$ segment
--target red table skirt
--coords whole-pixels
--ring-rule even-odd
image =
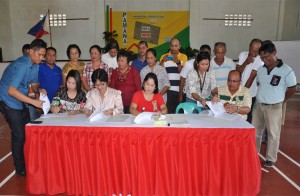
[[[64,127],[26,126],[25,160],[27,173],[26,182],[27,192],[31,194],[56,194],[60,193],[90,195],[110,195],[114,194],[147,196],[148,195],[192,196],[201,195],[255,195],[259,192],[261,173],[261,168],[255,145],[255,128],[244,129],[196,128],[174,128],[106,127]]]

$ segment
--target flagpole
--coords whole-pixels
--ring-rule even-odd
[[[52,35],[50,21],[50,11],[48,8],[48,22],[49,26],[50,40],[50,44],[52,48]]]

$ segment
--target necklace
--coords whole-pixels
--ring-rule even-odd
[[[125,71],[121,72],[121,71],[118,67],[117,69],[118,77],[119,81],[124,82],[126,79],[128,73],[131,69],[131,67],[127,67],[127,69]]]

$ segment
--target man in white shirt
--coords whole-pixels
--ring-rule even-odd
[[[259,48],[261,47],[261,43],[262,43],[260,39],[253,39],[250,43],[249,47],[249,51],[245,51],[240,53],[239,57],[239,61],[236,67],[236,70],[240,71],[242,74],[242,85],[250,89],[250,91],[252,98],[252,103],[255,103],[256,97],[257,88],[256,77],[257,73],[257,69],[264,64],[258,54]],[[252,113],[253,105],[255,104],[252,104],[251,110],[248,114],[248,116],[247,120],[250,124],[252,121]]]

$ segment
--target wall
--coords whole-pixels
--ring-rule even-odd
[[[104,47],[104,42],[102,38],[102,33],[104,30],[104,1],[94,0],[80,1],[82,0],[52,0],[54,1],[42,0],[37,1],[35,0],[0,0],[1,2],[0,14],[5,16],[0,18],[1,24],[5,24],[6,28],[1,28],[0,33],[0,48],[2,45],[3,55],[3,60],[6,61],[14,60],[21,55],[21,48],[25,43],[29,43],[35,38],[27,33],[31,27],[35,25],[40,19],[40,14],[45,14],[49,8],[51,13],[61,14],[63,13],[67,14],[67,18],[89,18],[89,20],[75,20],[67,21],[67,27],[57,27],[51,28],[52,34],[52,41],[53,45],[58,51],[58,59],[67,59],[66,51],[68,44],[75,43],[79,45],[82,51],[82,58],[85,59],[89,58],[89,47],[94,44],[99,44]],[[50,35],[46,35],[41,38],[48,43],[50,47]],[[10,35],[13,39],[7,39]]]
[[[283,41],[292,40],[300,40],[300,1],[298,0],[285,0],[284,12],[283,17],[282,32],[281,39],[278,39]]]
[[[89,20],[77,21],[67,21],[67,27],[52,28],[52,38],[53,46],[57,48],[58,52],[58,59],[67,59],[66,50],[68,44],[75,43],[79,45],[82,51],[82,59],[89,59],[88,49],[92,44],[99,44],[103,47],[104,43],[102,32],[105,32],[105,3],[110,5],[114,10],[123,11],[132,11],[143,10],[147,11],[156,10],[166,10],[171,11],[186,10],[190,10],[190,39],[192,48],[199,48],[201,44],[207,43],[212,46],[217,41],[223,41],[227,43],[228,52],[227,56],[236,60],[240,51],[247,50],[250,40],[255,37],[262,39],[279,40],[300,40],[300,36],[299,29],[296,28],[296,16],[300,11],[300,0],[150,0],[88,0],[84,1],[80,0],[0,0],[0,20],[1,24],[0,35],[0,47],[2,47],[4,61],[14,60],[21,55],[21,48],[23,44],[31,42],[35,37],[27,34],[28,30],[38,22],[40,14],[45,13],[49,8],[52,13],[66,13],[68,18],[89,18]],[[213,21],[203,20],[203,18],[224,18],[224,15],[231,13],[252,14],[254,20],[251,27],[245,28],[236,27],[234,28],[224,27],[224,21]],[[50,46],[50,36],[46,35],[42,37]]]
[[[1,26],[0,31],[0,47],[2,48],[2,52],[3,60],[8,59],[14,59],[14,56],[12,52],[12,35],[11,28],[10,11],[9,6],[10,8],[10,4],[8,0],[0,0],[0,22]]]
[[[191,0],[191,37],[193,37],[195,41],[191,42],[193,48],[197,48],[201,45],[207,42],[212,48],[215,42],[222,41],[227,44],[227,56],[234,59],[237,59],[240,52],[248,49],[249,42],[254,38],[276,40],[278,21],[279,0],[228,0],[224,1],[214,0]],[[225,14],[251,14],[253,19],[251,27],[226,27],[223,20],[203,20],[203,18],[224,18]],[[271,12],[273,16],[269,16]]]

